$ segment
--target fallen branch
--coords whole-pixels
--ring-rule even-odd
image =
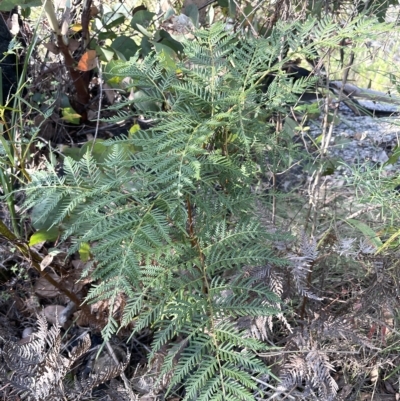
[[[328,84],[330,88],[336,90],[342,90],[344,95],[347,97],[354,97],[366,99],[379,102],[383,102],[393,104],[400,105],[400,98],[386,93],[370,89],[360,88],[355,85],[347,83],[343,85],[341,81],[332,81]]]

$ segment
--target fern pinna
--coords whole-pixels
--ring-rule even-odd
[[[38,225],[59,225],[65,238],[72,237],[76,243],[72,253],[83,243],[91,243],[91,253],[96,263],[91,275],[94,283],[86,301],[108,299],[110,303],[108,322],[102,333],[106,341],[122,325],[134,324],[133,335],[150,326],[154,333],[150,362],[160,349],[168,349],[159,377],[171,370],[175,373],[169,384],[170,391],[180,391],[184,400],[253,400],[257,391],[256,375],[269,374],[269,369],[257,354],[267,346],[237,321],[244,317],[261,319],[281,314],[279,298],[261,283],[247,274],[250,268],[283,262],[274,257],[271,248],[271,235],[259,221],[257,210],[262,198],[254,188],[264,171],[266,154],[285,155],[285,145],[268,122],[272,115],[283,112],[309,84],[306,80],[294,81],[279,70],[286,60],[279,60],[281,38],[284,33],[294,48],[311,24],[300,25],[294,30],[280,25],[269,39],[241,41],[218,25],[196,33],[195,40],[185,41],[183,61],[166,60],[164,52],[112,65],[105,76],[111,79],[129,77],[136,94],[133,107],[155,122],[151,129],[138,131],[129,137],[102,143],[105,148],[101,158],[89,152],[78,162],[65,157],[62,178],[50,164],[47,171],[33,174],[31,183],[27,188],[26,208],[35,207]],[[120,322],[113,313],[113,304],[122,292],[126,296],[126,304]],[[276,76],[265,93],[259,90],[267,74]],[[127,110],[124,103],[119,110]],[[121,119],[128,113],[121,111]]]

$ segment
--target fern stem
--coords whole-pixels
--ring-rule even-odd
[[[186,203],[187,201],[188,217],[188,228],[190,241],[193,248],[197,249],[199,253],[199,258],[203,268],[204,266],[204,255],[199,244],[194,231],[193,225],[192,208],[189,196],[187,196]],[[209,294],[209,289],[206,273],[204,268],[200,269],[197,265],[196,267],[202,275],[203,279],[202,290],[203,294]]]
[[[191,243],[193,248],[194,248],[196,244],[195,243],[193,225],[192,210],[189,196],[187,196],[186,203],[187,203],[188,217],[188,232]]]
[[[303,299],[300,312],[300,318],[303,322],[305,315],[305,310],[308,298],[307,296],[303,296]],[[311,283],[313,268],[315,261],[312,261],[309,268],[309,272],[307,276],[307,283],[309,289],[311,287]]]

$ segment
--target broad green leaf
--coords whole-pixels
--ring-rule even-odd
[[[178,53],[183,53],[183,44],[173,38],[169,33],[164,30],[158,30],[155,35],[155,40],[171,48],[175,53],[180,54]]]
[[[131,25],[134,29],[139,30],[138,25],[138,23],[141,27],[146,28],[149,26],[152,21],[152,20],[155,15],[155,13],[150,12],[146,10],[140,10],[134,14],[131,20]]]
[[[56,227],[51,227],[49,230],[41,229],[35,232],[30,238],[29,242],[29,246],[33,246],[39,243],[46,241],[55,241],[58,237],[60,233],[59,229]]]
[[[367,240],[371,242],[376,248],[380,248],[382,246],[382,242],[381,240],[374,230],[372,229],[365,223],[355,219],[347,219],[346,222],[357,229],[364,235]]]
[[[92,155],[94,160],[99,163],[103,163],[111,151],[111,147],[103,144],[104,140],[102,139],[96,139],[96,140],[93,146],[93,140],[86,142],[81,148],[75,147],[67,147],[62,150],[64,155],[72,158],[73,160],[78,161],[88,152]]]
[[[333,113],[328,113],[327,118],[328,123],[334,123],[332,124],[336,125],[340,124],[341,120],[339,116],[338,116]]]
[[[123,60],[112,60],[108,63],[107,63],[104,69],[103,75],[105,78],[107,83],[112,86],[115,87],[119,87],[124,77],[116,74],[120,66],[121,67],[125,65],[125,64]]]
[[[228,0],[228,5],[229,3],[228,9],[229,11],[229,15],[231,18],[235,18],[236,14],[236,9],[237,9],[235,0]]]
[[[286,117],[284,121],[284,131],[292,137],[296,134],[296,130],[298,126],[298,124],[296,121],[289,117]]]
[[[123,24],[125,20],[125,16],[121,14],[113,12],[106,14],[103,18],[103,22],[107,29],[113,28],[114,27],[119,26]]]
[[[309,2],[308,9],[311,15],[316,17],[319,18],[321,17],[321,13],[324,5],[325,5],[325,2],[322,0],[317,0],[319,1],[312,0],[314,1]]]
[[[141,55],[144,57],[148,56],[153,50],[152,45],[148,37],[147,36],[143,36],[142,38],[140,48],[141,46]]]
[[[158,43],[154,43],[154,44],[156,51],[160,56],[162,66],[168,71],[176,71],[177,67],[175,60],[176,56],[175,52],[169,47],[164,45],[165,44]]]
[[[111,47],[115,50],[121,53],[125,58],[125,60],[128,60],[136,54],[139,49],[139,47],[134,41],[134,40],[127,36],[122,35],[118,37],[112,42],[112,43]]]
[[[63,155],[71,158],[76,161],[80,160],[81,158],[81,149],[77,147],[71,147],[65,146],[67,147],[63,147],[62,150]]]
[[[152,34],[144,27],[140,24],[136,24],[137,26],[137,30],[147,37],[150,38],[152,38]]]
[[[129,134],[130,138],[132,136],[141,129],[139,124],[134,124],[129,130]]]
[[[198,7],[194,4],[189,4],[189,5],[185,7],[184,14],[188,16],[192,21],[193,24],[197,29],[199,25],[199,12]]]
[[[93,145],[93,140],[89,141],[84,144],[80,150],[81,157],[83,157],[88,151],[93,156],[94,160],[95,160],[100,163],[104,162],[111,150],[111,147],[109,147],[103,144],[104,140],[100,139],[96,139]]]
[[[163,20],[164,21],[171,17],[171,16],[176,15],[176,10],[175,12],[174,8],[170,7],[166,12],[164,15]]]
[[[337,162],[334,161],[336,160],[328,160],[325,164],[324,162],[324,167],[322,171],[321,176],[326,176],[333,175],[335,171],[337,166]]]
[[[111,41],[118,37],[119,36],[115,33],[110,31],[105,31],[107,32],[100,32],[98,35],[98,42],[103,41]],[[98,47],[100,47],[99,45]]]
[[[80,124],[80,121],[81,115],[75,112],[75,110],[70,107],[68,107],[62,109],[62,119],[72,124]]]
[[[114,49],[110,49],[104,46],[96,46],[96,52],[99,56],[101,61],[109,62],[114,58],[115,52],[112,50]]]
[[[82,242],[80,245],[78,252],[79,252],[80,258],[83,262],[87,262],[90,258],[91,257],[90,250],[90,244],[85,242]]]
[[[385,162],[383,166],[392,165],[393,165],[399,160],[400,156],[400,147],[398,146],[396,146],[392,154],[386,162]]]

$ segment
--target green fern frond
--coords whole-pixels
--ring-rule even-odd
[[[264,327],[271,316],[281,314],[281,301],[269,288],[267,283],[251,272],[265,270],[272,264],[296,267],[274,253],[274,240],[283,238],[277,233],[268,232],[260,217],[270,198],[256,190],[266,178],[266,171],[283,172],[289,155],[296,155],[298,151],[287,129],[277,132],[270,120],[277,115],[285,116],[298,100],[297,96],[316,84],[315,78],[295,80],[281,69],[294,54],[311,59],[320,48],[334,48],[340,39],[354,31],[360,35],[368,29],[368,21],[359,19],[356,25],[340,28],[327,19],[318,22],[310,20],[287,24],[278,23],[267,39],[243,39],[225,31],[222,25],[214,24],[209,29],[195,32],[196,39],[185,42],[181,61],[177,62],[178,73],[164,70],[161,55],[151,54],[143,59],[138,57],[112,67],[104,76],[128,78],[136,98],[111,107],[119,114],[114,120],[130,117],[126,111],[134,107],[137,113],[152,119],[152,127],[135,133],[126,138],[101,142],[103,152],[88,152],[79,160],[63,159],[63,177],[49,164],[46,172],[32,173],[32,181],[25,189],[27,196],[25,209],[31,208],[38,227],[60,226],[64,239],[72,237],[71,253],[77,251],[82,243],[89,243],[94,269],[89,272],[93,283],[86,301],[109,300],[108,324],[103,329],[103,337],[108,339],[122,326],[133,325],[133,336],[145,329],[152,329],[153,339],[150,361],[160,350],[167,351],[159,378],[173,370],[169,386],[170,393],[183,385],[184,401],[253,400],[257,384],[253,377],[271,372],[258,355],[267,345],[239,327],[242,320],[256,320]],[[114,315],[114,306],[122,292],[126,300],[125,309]],[[311,35],[314,42],[306,42]]]

